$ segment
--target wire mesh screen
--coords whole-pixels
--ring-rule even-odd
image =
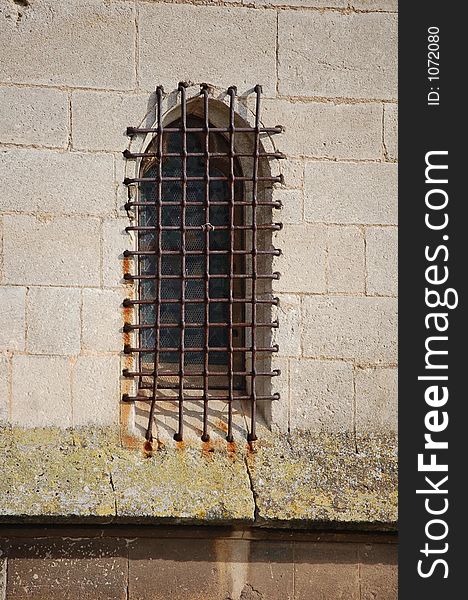
[[[135,323],[125,323],[124,331],[136,333],[137,345],[125,345],[125,352],[138,356],[136,371],[125,370],[124,375],[138,379],[138,393],[134,396],[126,395],[123,400],[148,402],[150,406],[146,439],[152,441],[155,409],[157,402],[178,402],[178,429],[173,438],[182,441],[184,429],[184,401],[203,402],[203,440],[208,441],[208,403],[217,399],[228,404],[227,440],[233,441],[232,405],[235,400],[248,402],[250,413],[249,441],[255,440],[257,402],[277,399],[279,395],[263,392],[258,380],[278,375],[279,371],[264,368],[262,357],[278,350],[276,346],[264,344],[265,336],[259,336],[258,331],[278,326],[259,308],[277,303],[277,299],[265,292],[264,283],[280,276],[262,267],[261,258],[279,254],[279,250],[272,247],[267,234],[282,227],[266,218],[266,211],[280,206],[259,192],[282,180],[262,167],[262,161],[284,157],[279,153],[262,151],[261,136],[282,132],[282,127],[260,127],[260,86],[255,86],[256,104],[254,127],[236,125],[236,88],[228,88],[229,105],[228,122],[222,127],[211,125],[208,86],[202,86],[200,92],[201,114],[192,114],[186,98],[186,84],[179,84],[180,117],[163,127],[162,117],[163,89],[158,87],[156,93],[157,122],[154,128],[128,128],[128,135],[151,134],[151,141],[143,153],[123,152],[127,159],[139,160],[139,177],[124,180],[124,184],[137,186],[138,192],[125,208],[135,211],[136,224],[126,228],[136,233],[137,249],[124,252],[135,261],[134,273],[124,277],[136,284],[136,299],[127,299],[123,305],[135,307]],[[246,148],[237,151],[240,135],[249,140]]]

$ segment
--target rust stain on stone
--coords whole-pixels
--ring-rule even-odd
[[[205,457],[212,457],[212,455],[215,451],[214,445],[213,444],[211,440],[202,443],[202,455]]]
[[[223,431],[225,433],[227,433],[228,429],[228,427],[226,423],[220,419],[218,419],[217,423],[217,427]]]

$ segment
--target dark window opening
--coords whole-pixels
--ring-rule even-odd
[[[233,441],[232,407],[234,400],[247,401],[250,407],[250,440],[255,440],[257,402],[278,399],[263,383],[280,372],[271,370],[267,357],[278,350],[268,335],[277,324],[271,321],[269,309],[279,301],[271,294],[271,282],[280,275],[271,271],[271,259],[280,252],[271,245],[271,233],[281,227],[272,221],[271,210],[280,207],[267,192],[281,177],[270,176],[268,158],[284,158],[279,152],[264,152],[260,137],[281,132],[281,127],[261,127],[260,122],[260,86],[256,86],[255,126],[247,126],[235,113],[236,91],[232,86],[228,91],[230,102],[226,123],[220,126],[210,119],[208,86],[202,86],[199,99],[188,106],[185,84],[180,84],[180,117],[164,125],[162,119],[162,87],[157,88],[157,125],[153,128],[128,128],[129,135],[155,135],[142,153],[123,152],[127,158],[139,160],[138,177],[124,180],[127,185],[136,185],[137,192],[127,204],[127,209],[134,211],[136,224],[126,228],[136,233],[136,250],[126,251],[125,256],[134,258],[134,272],[124,277],[136,284],[136,299],[127,299],[123,305],[135,308],[135,323],[126,323],[123,330],[133,334],[134,344],[125,345],[125,353],[137,355],[137,371],[124,370],[126,377],[135,377],[138,383],[137,396],[124,395],[124,400],[150,402],[146,439],[151,442],[156,402],[178,402],[178,430],[174,436],[177,441],[183,439],[184,401],[203,402],[203,440],[208,440],[208,403],[214,400],[227,402],[228,409],[227,440]]]

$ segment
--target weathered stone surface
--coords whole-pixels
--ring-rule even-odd
[[[383,363],[395,363],[397,354],[397,302],[394,298],[348,297],[305,297],[303,301],[303,317],[304,321],[303,338],[303,351],[306,356],[315,357],[353,359],[360,363],[378,364]]]
[[[303,359],[295,359],[290,361],[290,376],[295,382],[294,389],[291,395],[291,409],[290,426],[291,430],[305,430],[313,432],[328,431],[351,431],[353,427],[353,371],[352,364],[342,361],[330,361]]]
[[[5,599],[6,600],[7,596],[6,595],[7,573],[7,560],[4,558],[0,557],[0,597]]]
[[[367,545],[363,545],[359,548],[361,581],[361,596],[362,600],[397,600],[398,596],[398,546],[391,544],[371,544]]]
[[[104,600],[127,600],[127,576],[128,570],[127,541],[123,539],[105,538],[96,543],[95,539],[74,539],[68,538],[25,539],[16,541],[9,550],[7,598],[22,600],[30,599],[37,600],[93,600],[97,598]]]
[[[327,253],[328,269],[327,273],[328,291],[332,293],[364,293],[365,289],[365,259],[364,236],[363,232],[360,228],[352,226],[347,227],[335,226],[331,226],[327,228]]]
[[[382,154],[382,107],[378,104],[338,104],[314,102],[294,102],[283,99],[266,99],[262,106],[262,119],[264,123],[282,125],[286,128],[284,133],[276,140],[281,151],[291,156],[301,156],[318,158],[347,159],[379,159]]]
[[[281,356],[300,356],[301,352],[301,335],[300,335],[302,324],[301,298],[298,296],[282,294],[280,298],[280,304],[274,311],[274,318],[279,320],[279,327],[272,330],[272,343],[280,345]]]
[[[0,355],[0,424],[3,424],[7,422],[9,417],[10,397],[11,373],[10,357]]]
[[[346,8],[348,3],[347,0],[241,0],[245,4],[252,4],[262,6],[285,6],[305,8],[305,7],[320,8]],[[236,1],[238,0],[231,0]]]
[[[25,338],[25,306],[26,288],[18,287],[0,287],[0,305],[2,308],[0,312],[0,350],[24,350]]]
[[[279,220],[284,224],[299,224],[303,223],[303,194],[302,190],[296,189],[283,189],[279,188],[274,190],[272,200],[282,202],[282,207],[279,213],[275,211],[274,216],[276,220],[278,214],[278,220]]]
[[[398,292],[398,233],[396,227],[370,227],[366,229],[366,258],[367,280],[367,294],[396,296]]]
[[[60,445],[45,446],[30,440],[27,433],[20,442],[16,441],[4,454],[2,477],[0,483],[0,521],[29,520],[41,521],[86,520],[107,520],[115,514],[114,498],[103,449],[75,448],[64,439]]]
[[[72,142],[73,148],[87,150],[122,151],[127,147],[129,138],[126,134],[126,127],[131,126],[138,126],[141,122],[143,126],[152,127],[155,121],[154,98],[148,94],[127,94],[104,92],[75,91],[72,95],[72,107],[73,129]]]
[[[5,11],[0,30],[0,44],[2,48],[0,67],[5,82],[30,83],[118,89],[133,89],[135,82],[135,71],[132,58],[134,51],[134,8],[132,3],[120,1],[105,4],[98,0],[72,0],[62,3],[53,3],[53,10],[49,0],[36,0],[23,7],[12,6]]]
[[[74,426],[94,425],[99,426],[118,425],[119,405],[120,356],[79,356],[73,366],[72,379],[73,421]]]
[[[100,261],[100,227],[99,220],[94,218],[48,217],[41,218],[24,215],[4,216],[4,279],[10,283],[32,285],[69,285],[74,286],[99,285],[100,279],[99,267]]]
[[[280,163],[280,171],[283,175],[285,188],[302,189],[304,178],[304,163],[302,159],[294,159],[289,157]]]
[[[314,96],[331,98],[342,97],[350,98],[391,99],[397,96],[397,21],[395,15],[379,14],[345,14],[336,12],[298,11],[282,11],[279,15],[279,64],[278,73],[280,93],[293,96]]]
[[[398,160],[398,104],[387,104],[384,105],[384,141],[387,155],[390,160]]]
[[[336,544],[330,543],[322,544],[298,543],[294,547],[296,561],[294,566],[295,584],[295,599],[300,600],[307,600],[311,598],[325,600],[360,600],[359,585],[358,548],[357,544]]]
[[[287,225],[274,236],[274,247],[282,249],[282,255],[274,259],[273,270],[281,273],[280,280],[273,280],[273,289],[278,292],[295,293],[301,292],[308,293],[314,292],[318,293],[325,292],[326,288],[325,272],[326,268],[326,228],[321,225],[304,225]],[[297,244],[300,239],[301,243]]]
[[[70,382],[70,374],[71,368],[70,359],[66,357],[57,357],[26,355],[14,355],[12,361],[12,386],[11,417],[13,423],[25,427],[40,427],[55,426],[65,428],[71,426],[72,412]]]
[[[356,404],[356,427],[359,432],[380,431],[396,432],[398,427],[397,368],[376,368],[356,369],[355,374]]]
[[[360,10],[368,10],[370,11],[375,10],[380,11],[378,10],[393,12],[397,12],[398,8],[398,0],[352,0],[350,3],[353,8]]]
[[[156,82],[165,86],[168,91],[173,90],[179,81],[208,82],[221,87],[237,85],[241,94],[257,83],[262,84],[266,94],[275,91],[276,71],[276,14],[272,12],[261,12],[250,9],[185,5],[171,5],[163,3],[142,3],[139,9],[140,61],[140,74],[141,84],[144,89],[153,91]],[[179,23],[184,23],[183,33]],[[213,53],[213,48],[223,49]]]
[[[52,147],[66,147],[68,142],[68,97],[65,92],[52,89],[1,87],[0,92],[0,141],[4,143],[33,145],[35,144]]]
[[[136,545],[132,545],[130,550],[129,577],[129,597],[133,600],[145,600],[149,598],[156,600],[164,600],[168,598],[172,600],[197,599],[224,600],[228,595],[228,584],[230,583],[221,571],[223,567],[218,561],[223,559],[218,547],[223,545],[224,540],[200,539],[187,539],[182,547],[178,539],[147,539]],[[226,571],[233,569],[232,563],[223,566]]]
[[[306,434],[297,434],[289,437],[288,441],[277,436],[259,443],[257,452],[247,457],[257,508],[257,522],[263,525],[284,523],[291,527],[319,527],[325,524],[332,527],[358,527],[394,528],[397,516],[397,467],[395,439],[390,436],[360,439],[357,453],[352,435]]]
[[[115,194],[113,178],[113,157],[108,155],[71,153],[48,150],[14,148],[0,151],[0,175],[9,193],[2,198],[3,210],[23,212],[41,212],[51,214],[81,214],[100,215],[112,213],[115,209]]]
[[[82,429],[73,433],[55,429],[0,429],[0,446],[5,457],[0,485],[0,520],[13,522],[52,521],[85,522],[89,520],[127,522],[232,524],[253,521],[256,507],[258,525],[301,527],[307,528],[329,526],[392,529],[396,519],[396,462],[394,438],[387,436],[359,436],[356,445],[353,435],[308,434],[272,435],[263,427],[259,427],[260,440],[253,450],[246,446],[226,447],[226,442],[166,444],[149,459],[138,452],[119,448],[115,428]]]
[[[397,166],[393,164],[377,163],[373,164],[327,163],[312,162],[306,164],[305,177],[305,220],[311,222],[321,222],[341,224],[397,224]]]
[[[242,455],[242,450],[227,455],[225,442],[211,452],[203,452],[202,446],[198,448],[183,446],[175,449],[158,451],[151,459],[145,459],[140,455],[130,451],[124,451],[114,454],[111,466],[112,479],[114,484],[118,519],[123,520],[140,519],[161,522],[177,519],[182,519],[186,522],[200,523],[205,522],[230,523],[238,521],[252,521],[254,516],[254,505],[250,490],[250,484]]]
[[[81,294],[80,289],[48,287],[31,287],[28,292],[27,303],[27,350],[33,354],[47,354],[70,355],[78,354],[80,350],[80,324]]]
[[[119,290],[83,289],[83,296],[82,323],[82,339],[83,349],[89,352],[117,352],[123,348],[123,336],[122,332],[123,322],[123,312],[122,303],[124,296],[123,292]]]
[[[284,600],[294,600],[294,551],[293,544],[289,542],[282,542],[274,543],[259,540],[250,542],[249,567],[246,579],[248,583],[243,588],[240,598],[244,600],[254,600],[280,598]]]
[[[124,262],[123,251],[132,248],[132,242],[129,235],[124,228],[129,225],[129,218],[122,218],[120,219],[113,219],[104,221],[103,226],[103,282],[105,287],[121,287],[123,276]]]

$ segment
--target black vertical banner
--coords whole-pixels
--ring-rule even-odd
[[[464,165],[467,130],[467,108],[463,92],[467,79],[463,48],[467,37],[464,4],[427,0],[421,3],[400,2],[399,8],[399,373],[400,499],[399,600],[422,598],[426,600],[465,597],[467,525],[468,450],[467,393],[464,386],[465,375],[468,371],[467,340],[467,294],[468,196],[461,183],[468,173],[468,167]]]

